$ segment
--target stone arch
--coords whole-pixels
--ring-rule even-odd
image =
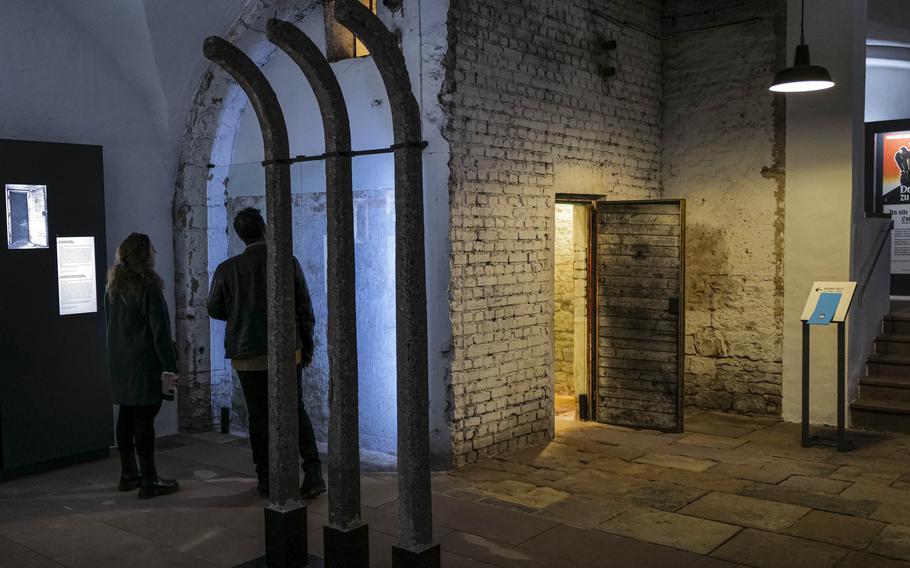
[[[224,205],[210,198],[210,184],[216,183],[208,166],[212,163],[227,163],[230,159],[234,136],[247,101],[242,89],[224,73],[216,73],[214,63],[205,70],[193,98],[181,144],[177,170],[173,208],[175,276],[175,333],[183,380],[179,388],[178,409],[179,428],[184,431],[208,430],[212,423],[211,387],[212,373],[210,328],[205,306],[210,274],[214,267],[209,264],[209,240],[213,233],[226,230],[226,225],[209,223],[210,208]],[[300,2],[293,0],[248,0],[236,22],[224,37],[245,52],[260,67],[266,64],[277,48],[267,40],[264,32],[268,19],[276,16],[297,23],[322,5],[319,0]]]
[[[208,430],[212,425],[212,348],[217,348],[218,338],[212,336],[205,306],[210,273],[227,252],[227,242],[221,255],[216,248],[212,255],[208,246],[209,236],[225,239],[228,230],[224,199],[225,179],[215,179],[208,163],[231,163],[240,117],[246,105],[245,95],[231,80],[220,73],[213,73],[214,66],[205,70],[193,95],[179,149],[173,206],[176,332],[180,365],[184,375],[178,403],[179,428],[184,431]],[[453,459],[453,435],[454,397],[451,380],[451,329],[448,298],[449,270],[449,244],[447,231],[427,232],[427,254],[434,263],[427,272],[429,321],[431,412],[431,453],[436,467],[451,467]],[[316,16],[331,3],[324,0],[247,0],[234,25],[222,37],[236,45],[261,67],[269,63],[278,49],[265,38],[266,22],[274,16],[300,26],[310,16]],[[426,25],[421,42],[434,50],[431,58],[418,48],[416,35],[404,37],[405,57],[413,72],[421,68],[420,83],[429,94],[442,87],[442,61],[447,44],[444,23],[448,8],[441,5],[422,9],[424,23],[417,17],[421,11],[383,13],[392,29],[410,25]],[[429,156],[433,176],[426,181],[432,194],[446,195],[449,178],[449,149],[441,131],[445,118],[444,109],[428,97],[422,98],[420,117],[424,124],[424,137],[430,141]],[[428,218],[447,227],[449,214],[447,199],[426,202]],[[361,444],[372,450],[376,440],[365,439],[361,423]],[[208,193],[210,187],[215,190],[211,200]]]

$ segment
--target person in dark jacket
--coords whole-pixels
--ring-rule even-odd
[[[176,360],[171,337],[169,315],[163,292],[163,282],[154,269],[155,250],[146,234],[132,233],[122,242],[117,251],[114,266],[109,270],[104,301],[107,333],[107,353],[114,403],[120,405],[116,433],[122,468],[119,489],[125,492],[139,487],[139,498],[145,499],[177,492],[178,482],[158,477],[154,458],[155,444],[154,420],[161,407],[163,396],[163,372],[177,374]],[[137,468],[135,454],[140,458]]]
[[[240,381],[247,405],[251,448],[258,479],[257,489],[261,497],[268,497],[269,485],[268,399],[267,312],[266,286],[267,253],[265,241],[266,226],[259,209],[245,208],[236,215],[233,224],[236,233],[246,245],[244,252],[221,263],[215,271],[207,304],[209,314],[212,318],[226,321],[225,340],[225,356],[230,359]],[[300,489],[302,498],[312,498],[326,491],[314,431],[302,399],[302,369],[311,363],[314,349],[313,338],[314,317],[307,285],[300,265],[295,257],[293,268],[295,298],[298,426],[299,430],[299,449],[305,477]]]

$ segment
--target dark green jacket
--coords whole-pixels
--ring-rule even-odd
[[[176,373],[177,369],[171,334],[168,310],[162,290],[150,282],[144,286],[141,295],[124,299],[120,297],[113,298],[108,290],[105,294],[105,310],[107,333],[107,352],[114,403],[120,405],[152,405],[162,400],[161,374],[164,370]]]

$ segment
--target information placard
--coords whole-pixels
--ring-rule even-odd
[[[814,282],[800,319],[814,325],[826,325],[830,323],[844,322],[856,288],[856,282]]]
[[[57,237],[57,265],[59,296],[59,315],[68,315],[97,312],[97,288],[95,266],[95,250],[94,237]]]

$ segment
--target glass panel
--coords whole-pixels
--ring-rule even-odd
[[[358,359],[360,371],[360,418],[363,446],[394,453],[397,428],[396,411],[395,244],[394,179],[394,154],[355,157],[353,161],[354,214],[358,336]]]
[[[357,316],[361,443],[364,449],[394,453],[397,433],[396,414],[395,285],[394,157],[391,153],[353,158],[352,162]],[[327,324],[328,258],[325,161],[298,162],[291,166],[293,253],[300,263],[309,288],[316,320],[314,361],[304,372],[305,402],[318,436],[324,440],[328,417],[327,395],[328,381]],[[267,221],[264,168],[258,161],[216,167],[211,170],[209,223],[210,271],[226,258],[242,253],[245,247],[233,231],[232,219],[244,207],[257,207]],[[221,406],[233,406],[236,426],[245,427],[246,417],[242,396],[236,388],[231,396],[230,371],[223,358],[223,323],[217,322],[212,325],[212,347],[213,369],[217,368],[217,357],[226,371],[220,384],[216,386],[213,372],[213,402],[216,415]]]

